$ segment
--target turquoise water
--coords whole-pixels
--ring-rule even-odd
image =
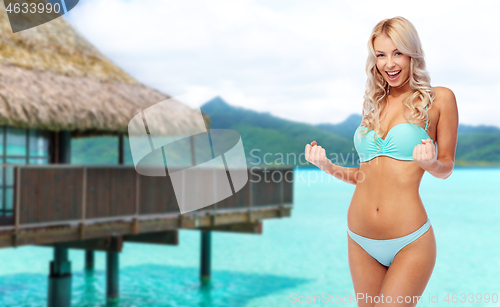
[[[303,180],[296,180],[294,187],[294,207],[291,218],[264,220],[263,235],[212,233],[212,281],[209,287],[200,286],[199,279],[200,232],[192,230],[180,230],[179,246],[166,246],[126,243],[120,256],[120,306],[278,306],[313,305],[305,303],[292,303],[291,294],[310,296],[327,294],[340,297],[354,295],[347,259],[346,213],[355,187],[315,170],[296,170],[295,176],[303,172]],[[500,169],[471,169],[457,168],[447,180],[437,179],[426,172],[422,181],[420,192],[435,231],[438,251],[436,265],[419,306],[500,306],[500,303],[448,303],[444,301],[446,294],[461,293],[500,293],[500,251],[498,235],[500,231],[500,195],[497,190],[500,183]],[[27,246],[0,250],[0,306],[46,306],[49,264],[52,259],[52,248]],[[95,270],[93,275],[84,274],[84,251],[70,250],[69,255],[72,265],[72,306],[105,306],[105,252],[95,252]],[[438,304],[428,303],[429,295],[438,296]],[[339,303],[343,306],[357,306],[353,303]],[[314,305],[336,305],[318,302]]]

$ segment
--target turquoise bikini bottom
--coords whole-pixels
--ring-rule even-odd
[[[348,228],[347,229],[349,236],[369,254],[381,264],[388,267],[392,262],[397,253],[404,247],[414,241],[426,232],[431,227],[430,219],[428,219],[426,223],[413,233],[405,236],[393,239],[383,240],[379,240],[367,238],[354,233]]]

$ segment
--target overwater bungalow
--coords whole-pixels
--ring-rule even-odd
[[[178,229],[199,229],[201,234],[200,276],[202,280],[210,279],[210,232],[225,231],[262,234],[262,220],[290,216],[292,207],[292,168],[253,169],[253,173],[279,174],[280,181],[253,181],[250,174],[248,183],[237,193],[212,205],[184,214],[180,214],[169,177],[149,177],[138,174],[132,165],[124,165],[124,155],[126,151],[127,125],[134,115],[151,106],[171,97],[137,81],[104,56],[61,17],[39,26],[13,34],[2,2],[0,12],[0,158],[0,249],[29,245],[45,246],[54,250],[54,258],[48,266],[48,306],[70,306],[72,261],[68,258],[68,248],[81,249],[86,255],[86,267],[81,269],[93,270],[95,251],[106,252],[107,288],[107,301],[116,301],[119,296],[118,274],[119,266],[119,254],[126,241],[159,244],[178,245]],[[117,165],[71,165],[71,138],[105,136],[118,137]],[[179,102],[166,115],[168,120],[162,123],[167,130],[184,135],[209,128],[209,119],[204,116],[203,128],[195,117],[200,114]],[[197,183],[201,186],[203,174]]]

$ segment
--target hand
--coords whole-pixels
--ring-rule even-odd
[[[305,159],[309,162],[315,165],[321,169],[325,171],[325,167],[331,162],[330,160],[326,158],[326,151],[320,146],[316,146],[318,142],[314,141],[310,144],[307,144],[305,148]]]
[[[430,166],[437,162],[436,149],[430,138],[424,139],[426,140],[421,140],[422,144],[419,144],[414,147],[413,154],[413,160],[420,166],[425,170]]]

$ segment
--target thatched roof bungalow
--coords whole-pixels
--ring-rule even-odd
[[[0,163],[46,164],[68,162],[70,137],[101,135],[126,135],[129,121],[137,114],[148,107],[171,97],[139,82],[111,62],[74,29],[61,17],[36,27],[13,34],[8,20],[3,1],[0,1]],[[156,128],[160,127],[168,135],[187,135],[200,133],[208,129],[209,119],[205,116],[200,120],[200,111],[191,109],[181,102],[173,101],[165,111],[148,120],[153,120]],[[11,168],[0,172],[0,217],[12,214],[12,196],[13,190]]]

